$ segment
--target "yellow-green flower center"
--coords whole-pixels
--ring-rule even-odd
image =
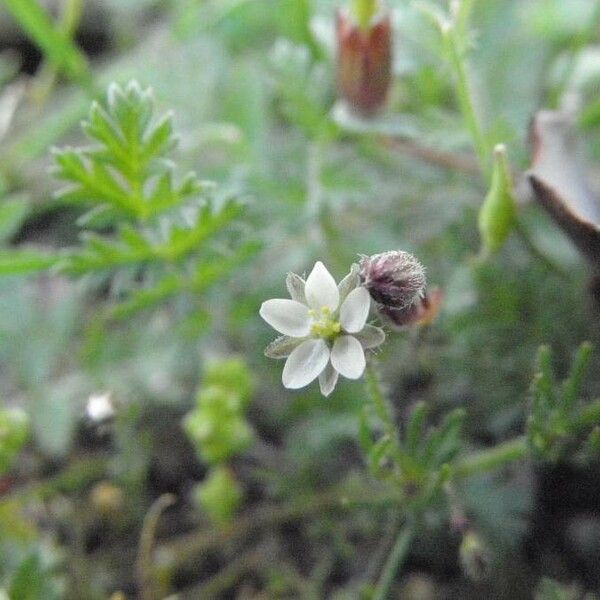
[[[319,312],[311,308],[309,314],[313,320],[311,328],[311,334],[316,337],[331,340],[338,336],[341,331],[341,323],[334,319],[328,306],[323,306]]]

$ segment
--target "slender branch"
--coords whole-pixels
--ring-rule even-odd
[[[461,459],[456,464],[454,473],[456,477],[463,478],[497,469],[502,467],[509,463],[514,462],[523,458],[527,455],[528,449],[527,440],[525,436],[520,436],[512,440],[500,444],[494,447],[472,453]]]
[[[6,496],[10,499],[24,501],[35,498],[45,499],[51,497],[57,493],[69,493],[82,489],[105,476],[107,468],[107,459],[103,457],[83,458],[75,461],[58,474],[50,478],[20,488],[16,488]]]
[[[366,368],[365,375],[367,390],[376,413],[383,425],[385,434],[394,442],[395,446],[398,446],[398,438],[397,429],[388,402],[382,389],[376,369],[372,361],[368,361]]]
[[[454,72],[456,83],[456,93],[459,106],[479,160],[481,170],[484,175],[489,176],[490,172],[490,154],[488,144],[482,128],[476,111],[468,78],[465,61],[456,34],[455,24],[445,23],[442,26],[442,33],[450,62]]]
[[[164,511],[176,501],[175,495],[170,494],[162,494],[152,505],[145,516],[140,537],[138,557],[136,565],[140,590],[140,598],[143,600],[156,600],[157,596],[155,588],[155,584],[153,564],[153,549],[156,530],[160,517]]]
[[[216,531],[212,529],[192,532],[181,536],[174,540],[161,544],[156,550],[156,554],[164,558],[163,563],[172,561],[174,567],[186,565],[207,550],[225,545],[248,536],[267,527],[271,527],[331,510],[350,510],[359,506],[367,506],[398,507],[403,497],[398,493],[375,493],[372,488],[367,487],[358,493],[349,494],[339,488],[331,489],[309,498],[299,498],[290,504],[264,506],[251,510],[237,518],[230,528]]]
[[[389,147],[409,156],[421,160],[426,163],[434,165],[443,168],[462,172],[471,175],[478,175],[481,171],[477,159],[471,154],[452,153],[426,146],[414,141],[397,137],[389,137],[386,141]]]
[[[593,402],[582,409],[578,418],[573,422],[572,426],[573,432],[578,432],[587,428],[597,426],[600,422],[600,399],[598,399]]]
[[[415,533],[415,524],[412,519],[408,519],[402,527],[392,550],[385,564],[375,592],[373,596],[373,600],[388,600],[390,597],[390,591],[396,575],[406,558]]]
[[[258,568],[262,565],[272,560],[268,548],[258,547],[245,552],[230,562],[220,571],[207,580],[200,584],[183,590],[176,596],[182,600],[201,599],[209,600],[215,598],[221,598],[223,593],[235,585],[241,578],[245,574]]]

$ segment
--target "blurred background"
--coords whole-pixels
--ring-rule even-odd
[[[314,385],[294,393],[281,387],[281,364],[263,357],[263,349],[275,336],[257,314],[263,300],[285,296],[285,274],[306,274],[321,259],[339,282],[359,256],[402,248],[425,264],[430,289],[439,288],[444,296],[433,323],[389,335],[377,359],[400,424],[418,402],[426,402],[432,426],[455,408],[467,409],[459,453],[488,449],[524,434],[539,345],[549,346],[555,380],[564,379],[582,341],[595,344],[580,395],[584,403],[600,395],[598,218],[577,219],[584,203],[600,213],[592,191],[600,173],[600,3],[592,0],[475,0],[458,3],[391,0],[369,25],[388,23],[360,52],[370,52],[374,73],[343,72],[345,51],[336,10],[354,6],[341,0],[2,0],[0,9],[0,376],[3,408],[0,417],[0,597],[12,600],[203,598],[371,598],[404,513],[402,502],[389,502],[388,483],[372,478],[357,440],[366,391],[362,382],[342,381],[326,400]],[[452,526],[452,510],[439,498],[428,506],[420,530],[387,594],[402,599],[575,599],[600,594],[600,480],[597,435],[581,450],[529,457],[462,480],[456,494],[484,549],[465,557],[463,533]],[[493,146],[506,144],[518,224],[495,234],[493,252],[482,253],[478,215],[490,188]],[[558,188],[569,210],[563,219],[535,197],[524,174],[530,168]],[[446,21],[454,27],[454,43],[443,36]],[[131,152],[117,157],[116,138]],[[140,197],[157,200],[148,213]],[[114,190],[125,180],[126,199]]]

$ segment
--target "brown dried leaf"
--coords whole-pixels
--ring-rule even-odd
[[[553,187],[534,174],[530,174],[529,179],[537,200],[566,234],[577,248],[590,262],[595,272],[600,273],[600,224],[594,223],[584,218],[575,212],[565,198]]]

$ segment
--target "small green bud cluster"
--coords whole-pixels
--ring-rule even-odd
[[[204,509],[213,522],[221,526],[227,525],[231,520],[240,504],[243,499],[243,491],[230,469],[224,465],[213,467],[203,482],[195,487],[193,493],[196,504]]]
[[[14,408],[5,408],[0,411],[0,475],[8,471],[17,455],[27,441],[29,433],[29,420],[25,412],[20,409]]]
[[[201,459],[209,464],[222,463],[245,449],[252,443],[253,433],[245,418],[244,413],[251,396],[253,387],[251,377],[245,364],[241,359],[229,359],[213,363],[207,367],[204,382],[198,392],[196,406],[184,419],[184,428],[189,438],[195,446]]]
[[[253,432],[245,417],[245,412],[253,392],[253,384],[251,375],[246,365],[241,359],[232,358],[214,362],[208,365],[205,372],[203,384],[198,392],[196,407],[185,416],[183,423],[184,429],[197,450],[199,457],[211,467],[205,479],[194,488],[193,497],[197,505],[202,508],[216,524],[223,526],[229,523],[243,498],[243,492],[226,462],[246,449],[253,442]]]

